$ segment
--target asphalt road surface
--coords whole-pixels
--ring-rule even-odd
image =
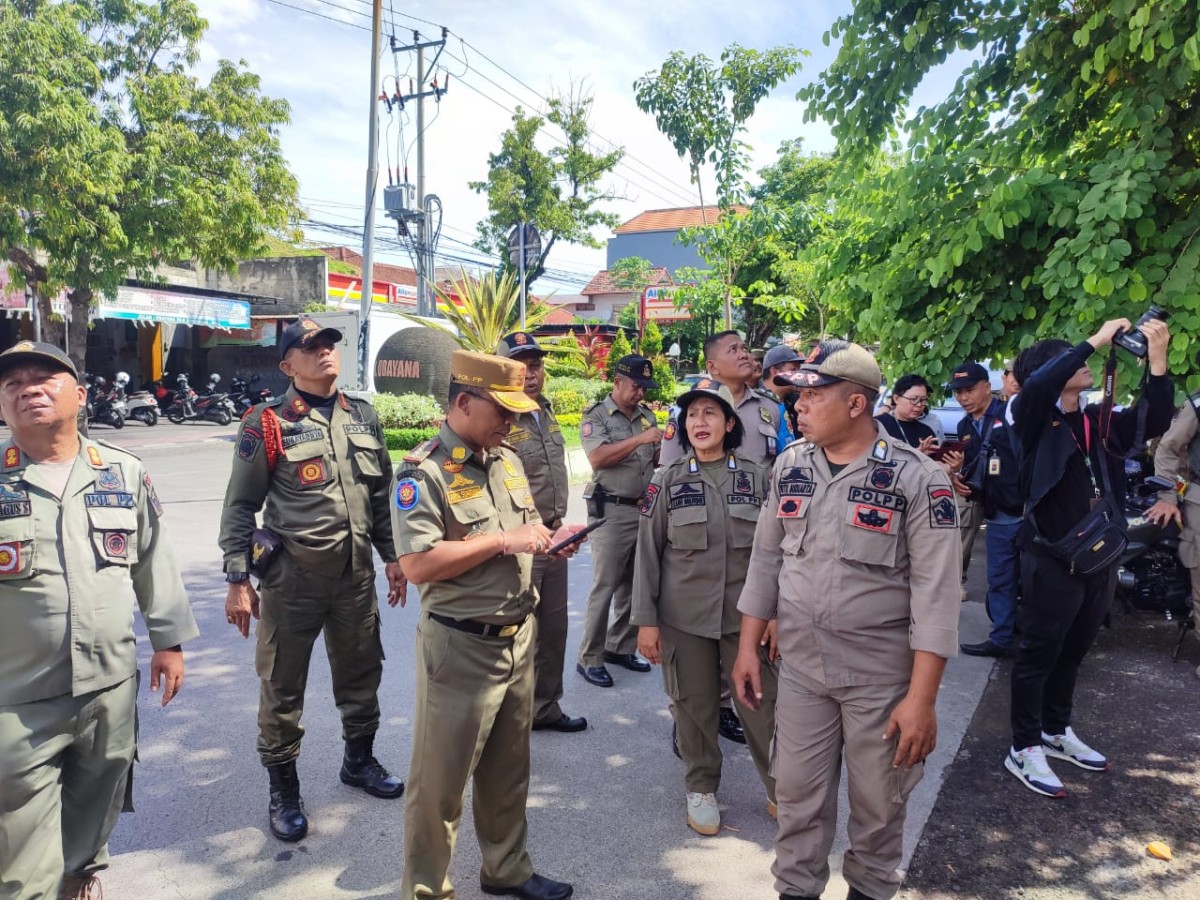
[[[143,457],[164,503],[170,536],[202,633],[186,647],[186,684],[166,710],[144,686],[140,704],[140,762],[135,771],[136,813],[122,816],[111,841],[112,865],[102,877],[107,898],[187,898],[193,900],[379,898],[396,896],[402,863],[404,799],[384,802],[338,782],[342,743],[325,654],[314,652],[304,720],[307,729],[299,766],[311,833],[299,844],[282,844],[267,831],[267,779],[255,752],[258,681],[254,671],[254,640],[244,640],[223,619],[224,588],[216,536],[235,430],[206,424],[173,426],[165,422],[151,429],[132,423],[119,432],[96,427],[92,436],[128,447]],[[772,861],[773,822],[765,812],[765,798],[746,749],[723,741],[724,778],[718,793],[725,828],[717,837],[700,837],[685,827],[683,767],[669,750],[670,720],[659,671],[639,675],[613,667],[614,689],[592,688],[573,671],[592,558],[586,548],[571,565],[571,619],[563,709],[588,718],[591,728],[580,734],[535,733],[532,738],[533,774],[529,800],[529,849],[538,872],[574,883],[577,898],[663,900],[774,900]],[[949,664],[939,703],[940,744],[910,805],[905,850],[913,851],[989,677],[992,661],[960,657]],[[410,590],[407,608],[382,609],[386,658],[381,697],[383,717],[376,753],[394,772],[406,773],[410,757],[413,635],[418,609],[415,590]],[[460,898],[478,898],[479,857],[468,799],[451,874]],[[963,605],[961,638],[974,641],[987,635],[982,603]],[[826,897],[845,896],[840,874],[843,839],[830,856],[834,877]],[[972,567],[971,589],[979,596],[982,560]],[[584,519],[576,487],[569,520]],[[143,670],[148,663],[148,644],[141,640]],[[387,594],[380,567],[379,596]]]

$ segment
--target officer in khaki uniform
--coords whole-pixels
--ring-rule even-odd
[[[530,768],[530,737],[533,691],[536,593],[531,583],[532,562],[557,540],[579,529],[564,526],[554,536],[541,520],[519,457],[503,441],[511,429],[514,413],[533,413],[539,405],[524,394],[524,366],[508,359],[460,350],[452,353],[448,415],[437,438],[409,452],[397,472],[392,515],[397,552],[405,574],[420,590],[422,613],[417,629],[411,789],[406,803],[404,863],[401,899],[454,897],[448,873],[467,786],[472,779],[475,826],[482,852],[481,889],[486,893],[540,900],[561,900],[572,895],[572,886],[536,874],[526,850],[526,806]]]
[[[303,318],[283,330],[280,367],[293,381],[284,395],[252,409],[241,422],[226,496],[219,539],[228,585],[226,604],[227,621],[248,637],[251,617],[262,618],[257,628],[256,669],[261,680],[258,750],[270,780],[269,820],[272,833],[283,841],[300,841],[309,829],[295,768],[303,733],[301,719],[312,648],[318,635],[324,631],[336,703],[341,714],[345,749],[340,781],[383,799],[399,798],[405,786],[376,760],[372,747],[380,718],[378,695],[383,660],[372,545],[385,562],[391,606],[402,600],[406,586],[395,559],[389,510],[391,464],[374,409],[365,401],[352,399],[337,390],[339,332]],[[249,580],[252,540],[260,553],[264,542],[255,538],[256,513],[265,506],[262,523],[279,549],[259,573],[262,602]]]
[[[732,330],[715,334],[705,341],[704,348],[707,372],[712,379],[726,386],[733,398],[735,412],[743,425],[744,437],[738,455],[770,467],[779,451],[778,438],[780,427],[779,405],[747,386],[755,369],[755,361],[739,334]],[[682,427],[677,406],[672,408],[663,439],[659,461],[663,465],[673,462],[685,454],[678,434]]]
[[[521,460],[542,522],[552,530],[561,526],[567,510],[569,488],[563,435],[549,400],[541,393],[546,375],[543,361],[546,354],[529,332],[513,332],[501,341],[497,353],[525,364],[525,394],[539,406],[536,411],[515,414],[507,440]],[[586,718],[567,715],[559,705],[563,692],[563,675],[568,624],[568,565],[566,559],[538,555],[533,562],[532,583],[538,594],[533,729],[571,733],[586,730]]]
[[[107,842],[122,809],[131,810],[131,771],[136,749],[137,660],[131,612],[135,604],[141,611],[154,652],[150,663],[151,691],[163,690],[163,706],[175,697],[184,681],[182,643],[199,634],[161,522],[162,509],[140,460],[123,450],[79,437],[76,418],[87,397],[74,365],[62,351],[50,344],[23,341],[0,354],[0,413],[14,435],[0,447],[0,899],[96,898],[100,889],[95,873],[108,865]]]
[[[589,523],[603,516],[607,523],[592,534],[593,584],[587,602],[583,634],[578,655],[577,670],[587,682],[599,687],[613,687],[613,680],[604,663],[614,663],[635,672],[649,672],[651,666],[636,655],[637,633],[630,620],[640,501],[653,473],[662,436],[652,410],[642,404],[646,389],[655,385],[649,360],[635,354],[620,358],[614,368],[613,389],[609,396],[585,409],[581,423],[581,442],[595,474],[583,494],[588,503]]]
[[[756,523],[766,494],[769,469],[735,453],[744,435],[727,387],[705,378],[679,398],[681,430],[688,453],[675,462],[657,470],[642,501],[633,600],[633,620],[639,627],[639,649],[651,662],[662,664],[665,689],[672,699],[680,754],[686,765],[687,825],[702,835],[714,835],[720,832],[720,816],[715,794],[720,782],[722,757],[717,738],[723,674],[727,679],[737,653],[741,619],[736,607],[749,564]],[[740,708],[752,757],[767,792],[768,812],[773,814],[775,790],[769,771],[769,750],[773,729],[775,687],[773,666],[763,668],[764,698],[758,709]]]
[[[1178,412],[1167,431],[1158,443],[1154,457],[1155,475],[1170,482],[1183,483],[1183,491],[1160,491],[1157,503],[1146,512],[1146,517],[1164,526],[1172,520],[1182,528],[1179,549],[1180,560],[1189,570],[1191,584],[1193,609],[1200,609],[1200,393],[1191,395]],[[1195,672],[1200,676],[1200,666]]]
[[[866,349],[844,341],[824,341],[790,379],[797,389],[796,411],[800,429],[811,443],[789,445],[772,470],[769,504],[758,521],[749,573],[738,606],[743,615],[741,643],[732,678],[738,696],[753,707],[762,693],[758,645],[770,619],[777,617],[780,656],[774,761],[779,819],[773,870],[781,898],[819,898],[827,882],[842,758],[849,774],[849,849],[842,864],[852,900],[887,900],[898,890],[906,799],[922,775],[922,762],[936,745],[935,701],[946,659],[956,654],[961,557],[954,492],[944,470],[917,450],[890,438],[871,416],[881,379],[879,368]]]

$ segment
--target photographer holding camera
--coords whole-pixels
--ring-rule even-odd
[[[1014,739],[1004,766],[1030,790],[1059,799],[1067,794],[1046,760],[1047,755],[1093,772],[1108,769],[1107,758],[1081,741],[1070,728],[1074,689],[1078,670],[1112,602],[1117,556],[1124,547],[1124,455],[1145,440],[1165,433],[1173,413],[1173,388],[1167,373],[1168,330],[1162,313],[1152,308],[1133,330],[1126,318],[1106,322],[1092,337],[1072,348],[1065,340],[1041,340],[1022,352],[1014,364],[1021,390],[1009,407],[1020,459],[1019,488],[1025,506],[1020,566],[1023,599],[1019,615],[1021,637],[1012,674],[1011,719]],[[1087,362],[1093,351],[1115,343],[1147,359],[1148,371],[1139,405],[1114,413],[1110,384],[1102,408],[1082,407],[1080,395],[1094,384]]]

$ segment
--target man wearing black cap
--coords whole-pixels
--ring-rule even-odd
[[[380,719],[378,696],[383,657],[371,546],[385,562],[390,604],[403,603],[406,584],[396,559],[389,508],[391,463],[373,406],[337,391],[339,332],[304,317],[282,331],[280,368],[293,382],[282,396],[252,409],[243,419],[238,436],[219,535],[227,584],[226,620],[248,638],[251,618],[258,618],[256,668],[261,680],[258,751],[270,778],[270,828],[281,841],[300,841],[308,829],[296,768],[303,730],[300,722],[312,646],[324,630],[335,699],[342,717],[345,752],[340,779],[379,798],[399,798],[405,786],[374,758],[373,743]],[[253,556],[263,602],[249,581]],[[255,516],[263,506],[264,533],[255,531]]]
[[[766,352],[763,361],[764,373],[763,388],[768,390],[778,406],[779,426],[778,424],[776,448],[780,452],[797,437],[793,422],[795,414],[791,402],[795,395],[795,389],[789,384],[776,384],[775,376],[788,374],[797,371],[804,359],[791,347],[785,344],[779,344]]]
[[[606,524],[591,534],[594,582],[588,600],[576,669],[587,682],[599,687],[613,687],[613,680],[604,663],[613,663],[635,672],[649,672],[651,666],[636,655],[637,629],[630,622],[640,500],[653,474],[663,437],[652,411],[642,403],[646,389],[655,385],[649,360],[635,354],[620,358],[614,368],[613,389],[609,396],[584,410],[581,425],[581,442],[594,472],[594,479],[585,489],[590,522],[604,516]],[[610,608],[615,616],[609,624]]]
[[[137,663],[131,609],[139,606],[154,651],[150,664],[151,691],[162,689],[164,706],[178,694],[185,676],[181,643],[199,634],[163,528],[162,508],[140,460],[121,449],[80,437],[76,418],[87,397],[70,358],[50,344],[24,340],[0,354],[0,413],[13,434],[0,448],[0,896],[7,898],[90,898],[100,895],[96,872],[108,866],[107,842],[122,808],[130,809],[129,778],[136,751]]]
[[[544,361],[546,353],[528,332],[513,332],[501,341],[497,354],[525,363],[524,393],[539,406],[536,411],[515,413],[507,440],[520,458],[542,521],[552,531],[560,527],[567,510],[569,488],[563,435],[550,403],[542,393],[546,375]],[[532,585],[538,591],[533,728],[567,732],[582,732],[587,726],[586,718],[569,716],[560,708],[559,701],[563,695],[563,675],[568,624],[568,562],[560,556],[538,555],[533,560]]]

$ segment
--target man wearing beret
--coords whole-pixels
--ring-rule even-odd
[[[374,739],[381,719],[378,698],[383,658],[372,546],[384,561],[391,606],[403,600],[406,585],[395,560],[389,511],[391,464],[374,408],[366,401],[349,398],[337,389],[340,332],[303,317],[282,331],[280,368],[293,382],[284,394],[250,410],[240,426],[218,539],[224,556],[227,622],[248,638],[251,618],[259,618],[255,662],[260,684],[258,751],[270,781],[269,825],[279,840],[296,842],[306,836],[309,824],[301,796],[296,765],[303,734],[301,723],[312,647],[323,630],[345,745],[339,780],[378,798],[398,799],[405,784],[386,770],[374,756]],[[262,600],[249,581],[252,558],[255,562]],[[256,515],[263,505],[264,532],[255,532]]]
[[[107,842],[122,809],[131,810],[130,774],[136,751],[137,662],[131,609],[139,607],[154,651],[150,663],[151,691],[162,689],[163,707],[179,694],[184,674],[182,643],[199,634],[163,528],[161,506],[140,460],[121,449],[80,437],[76,421],[87,394],[69,357],[51,344],[23,341],[0,354],[0,414],[13,433],[0,452],[0,899],[100,897],[97,872],[108,866]]]
[[[392,514],[397,554],[405,575],[420,590],[421,616],[417,625],[411,787],[406,806],[402,900],[455,897],[448,873],[468,783],[473,781],[473,812],[482,858],[480,885],[483,893],[535,900],[562,900],[572,895],[572,886],[535,873],[526,846],[537,593],[530,582],[534,560],[578,528],[563,525],[554,535],[543,523],[519,457],[501,442],[509,435],[515,415],[535,412],[539,405],[525,394],[525,367],[511,359],[459,350],[452,354],[447,416],[437,437],[408,453],[396,474]],[[574,553],[574,545],[561,553],[564,558]]]

